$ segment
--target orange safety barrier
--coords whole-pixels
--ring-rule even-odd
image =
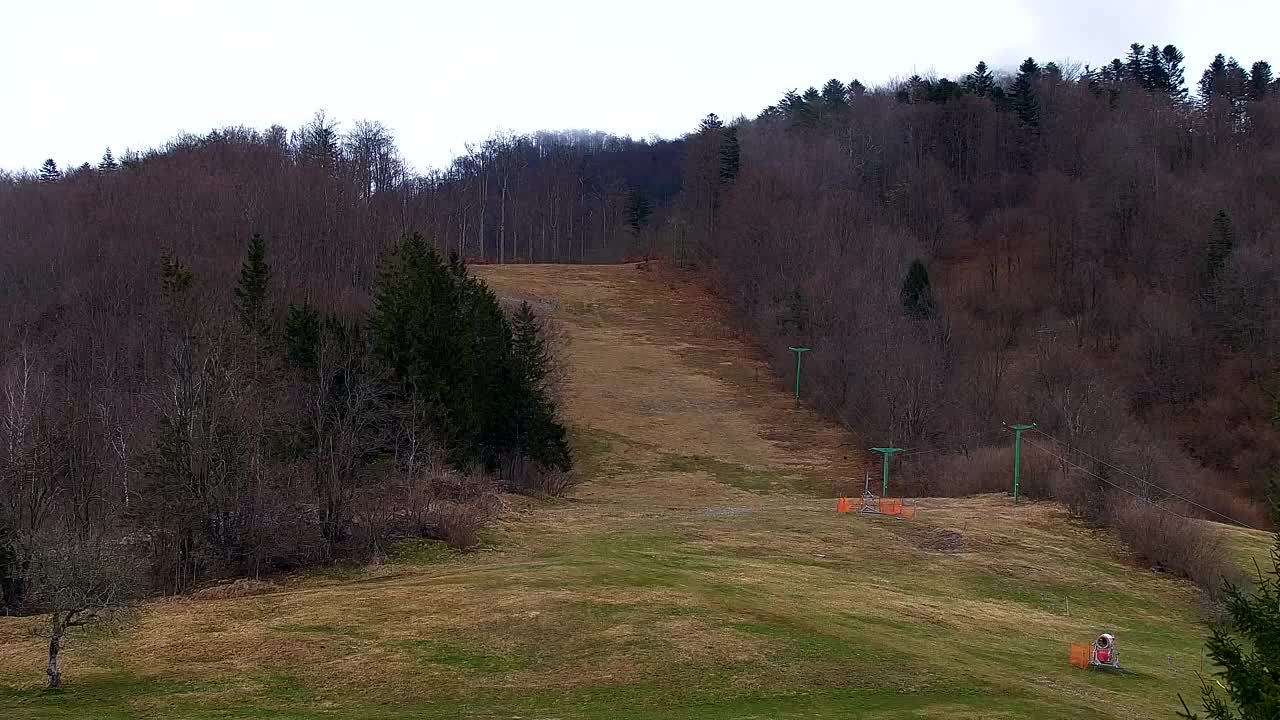
[[[842,497],[837,500],[837,513],[847,513],[851,511],[852,499]]]
[[[903,502],[899,499],[885,498],[881,498],[879,502],[879,509],[881,514],[892,515],[901,515],[903,511]]]
[[[1079,643],[1071,643],[1070,648],[1070,664],[1083,669],[1088,669],[1090,660],[1091,648],[1091,644]]]
[[[913,519],[916,509],[916,508],[904,504],[902,507],[901,517],[908,520]]]

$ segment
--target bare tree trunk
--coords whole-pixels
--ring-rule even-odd
[[[52,622],[52,632],[49,644],[47,672],[48,680],[46,690],[53,690],[61,689],[61,677],[59,661],[59,657],[63,642],[64,634],[64,627],[58,613],[54,612]]]
[[[501,190],[500,218],[499,225],[499,263],[506,263],[506,237],[505,233],[506,227],[506,204],[508,184],[506,176],[504,174]]]

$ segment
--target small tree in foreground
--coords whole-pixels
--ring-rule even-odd
[[[1231,619],[1231,632],[1216,627],[1206,644],[1209,656],[1218,670],[1202,683],[1201,698],[1207,720],[1268,720],[1280,717],[1280,533],[1271,551],[1272,568],[1264,573],[1259,568],[1258,587],[1250,594],[1228,583],[1227,590],[1227,606]],[[1184,710],[1178,715],[1189,720],[1198,720],[1199,716],[1191,712],[1179,695]]]
[[[47,690],[60,689],[62,677],[60,659],[66,636],[73,628],[110,619],[126,609],[137,588],[133,566],[123,549],[98,534],[67,533],[41,537],[33,561],[33,591],[36,606],[48,613],[48,624],[45,629],[48,636]]]

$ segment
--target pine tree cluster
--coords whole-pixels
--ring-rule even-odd
[[[405,237],[385,265],[375,291],[375,304],[370,323],[373,349],[398,384],[424,407],[433,427],[444,440],[451,460],[457,466],[483,465],[492,469],[511,455],[522,455],[547,467],[569,470],[570,459],[565,430],[555,419],[555,408],[545,385],[550,360],[538,321],[527,304],[515,315],[514,328],[493,292],[469,272],[455,253],[446,261],[420,234]]]

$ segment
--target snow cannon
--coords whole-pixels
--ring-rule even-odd
[[[1114,636],[1109,633],[1103,633],[1094,641],[1090,663],[1094,667],[1102,669],[1119,669],[1118,654],[1116,650]]]

